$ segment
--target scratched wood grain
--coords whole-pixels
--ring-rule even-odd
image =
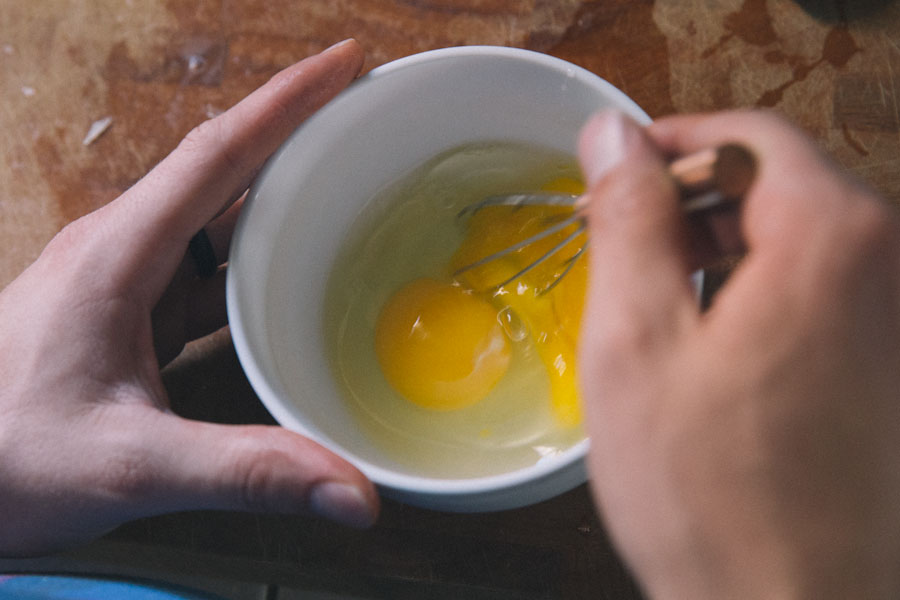
[[[145,2],[45,0],[37,3],[0,2],[0,86],[4,99],[0,117],[7,142],[0,149],[0,233],[5,245],[0,267],[0,286],[15,277],[60,226],[117,196],[173,148],[182,135],[199,121],[221,112],[282,67],[343,37],[356,36],[369,50],[367,68],[410,53],[450,45],[484,43],[525,47],[564,57],[603,76],[633,96],[653,116],[676,112],[754,106],[769,107],[787,114],[814,134],[841,161],[893,199],[900,197],[900,172],[896,150],[900,117],[894,73],[900,65],[900,8],[891,1],[785,0],[663,0],[551,0],[509,2],[481,0],[343,0],[339,2],[245,1],[216,0]],[[88,147],[80,144],[92,122],[106,116],[114,118],[109,131]]]
[[[812,133],[840,162],[900,203],[900,113],[897,84],[900,79],[900,7],[891,0],[519,0],[245,0],[148,1],[104,0],[23,2],[0,0],[0,125],[5,136],[0,151],[0,285],[4,285],[34,259],[48,239],[66,223],[116,197],[170,151],[190,128],[227,108],[284,66],[346,37],[356,36],[368,50],[366,69],[414,52],[453,45],[496,44],[528,48],[559,56],[594,71],[628,93],[654,117],[670,113],[760,106],[784,113]],[[354,532],[313,520],[220,513],[195,513],[145,520],[119,529],[109,539],[229,559],[229,575],[254,580],[314,583],[320,587],[393,598],[638,598],[639,592],[608,542],[585,487],[540,505],[491,515],[449,515],[387,503],[381,524],[370,532]],[[225,333],[195,347],[165,373],[176,410],[188,416],[228,422],[266,422],[270,420],[245,381]],[[111,127],[89,146],[81,143],[93,121],[111,116]]]

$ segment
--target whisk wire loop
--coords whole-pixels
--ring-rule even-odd
[[[581,210],[575,210],[572,215],[529,237],[510,245],[499,251],[488,255],[455,271],[452,275],[455,277],[494,261],[510,255],[521,249],[534,244],[547,237],[561,231],[577,223],[578,227],[576,231],[555,247],[534,261],[528,266],[502,285],[506,285],[561,249],[569,242],[575,239],[585,228],[586,223]]]
[[[578,224],[577,228],[549,250],[501,283],[495,285],[492,289],[494,291],[507,285],[518,279],[557,253],[583,233],[586,228],[586,222],[583,216],[571,217],[565,220],[566,225]],[[553,278],[553,282],[546,287],[538,291],[539,295],[547,292],[573,267],[576,260],[586,250],[583,244],[574,255],[565,261],[567,265],[563,272]],[[533,242],[545,238],[548,234],[542,233],[531,237],[536,238]]]

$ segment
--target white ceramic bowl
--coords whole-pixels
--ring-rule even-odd
[[[601,108],[617,108],[643,124],[651,120],[633,101],[601,78],[568,62],[534,52],[510,48],[472,46],[431,51],[394,61],[366,74],[294,132],[263,169],[249,193],[233,239],[227,279],[227,303],[232,335],[242,366],[260,399],[279,423],[313,439],[354,463],[389,496],[411,504],[438,509],[469,512],[513,508],[550,498],[584,482],[587,440],[535,465],[499,475],[467,479],[442,479],[410,475],[376,459],[379,455],[354,421],[336,386],[324,351],[323,314],[324,293],[332,262],[354,217],[375,193],[442,151],[479,140],[508,140],[548,146],[574,155],[578,131],[592,114]]]

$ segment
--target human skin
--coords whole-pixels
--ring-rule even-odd
[[[900,598],[900,297],[900,225],[896,212],[867,187],[847,176],[796,129],[773,115],[753,111],[665,118],[644,129],[615,113],[600,114],[583,130],[579,152],[589,187],[588,215],[592,252],[579,362],[590,444],[589,467],[594,497],[617,546],[649,595],[656,598]],[[706,312],[700,311],[688,278],[696,257],[663,159],[737,141],[757,155],[759,173],[740,214],[740,233],[748,251]],[[720,247],[734,247],[735,239],[720,239]]]
[[[294,128],[358,76],[364,56],[357,42],[350,40],[286,69],[226,113],[195,128],[167,158],[117,200],[65,227],[27,270],[0,294],[0,556],[36,555],[85,542],[128,520],[166,512],[204,508],[316,514],[356,526],[371,525],[379,509],[374,487],[356,468],[311,441],[279,427],[218,425],[182,419],[171,412],[159,369],[178,354],[187,342],[224,326],[224,272],[210,279],[197,277],[194,263],[185,255],[189,239],[206,224],[218,257],[225,257],[237,207],[227,210],[243,194],[259,167]]]

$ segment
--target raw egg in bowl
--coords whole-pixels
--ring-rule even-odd
[[[501,510],[544,500],[584,483],[587,440],[582,429],[574,358],[589,256],[578,260],[559,285],[544,293],[540,270],[505,286],[496,286],[516,265],[504,260],[459,274],[459,267],[555,216],[540,208],[511,212],[499,206],[465,215],[465,207],[489,195],[541,190],[578,193],[581,185],[573,153],[580,128],[597,109],[617,108],[643,124],[650,120],[636,104],[601,78],[565,61],[534,52],[500,47],[463,47],[424,52],[373,69],[301,126],[269,161],[251,189],[236,230],[229,259],[227,297],[232,336],[245,373],[267,409],[284,426],[308,436],[354,463],[389,496],[414,505],[457,511]]]

